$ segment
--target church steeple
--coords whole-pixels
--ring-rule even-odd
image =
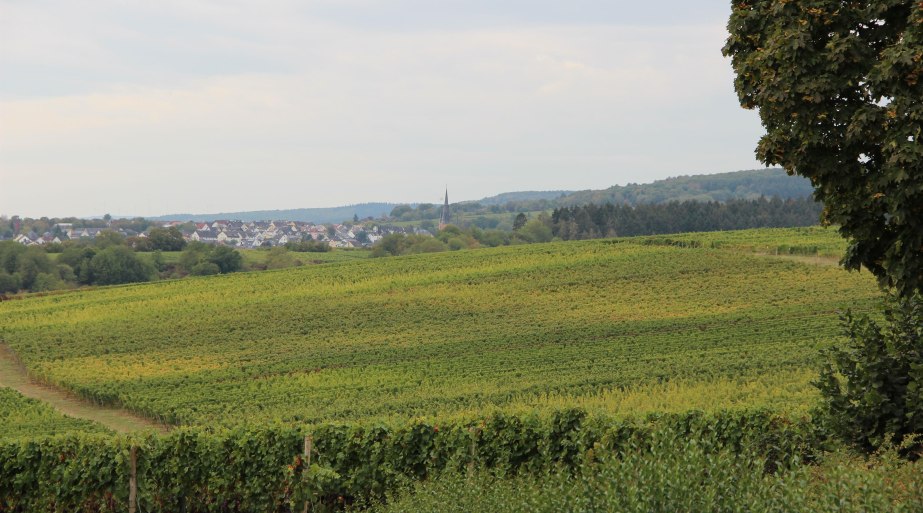
[[[448,193],[446,188],[445,196],[445,200],[438,228],[440,230],[444,229],[450,222],[450,214],[448,197]]]

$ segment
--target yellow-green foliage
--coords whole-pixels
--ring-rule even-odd
[[[680,379],[625,388],[603,389],[598,392],[554,393],[525,397],[498,408],[504,411],[524,414],[534,409],[553,410],[575,407],[598,413],[623,412],[638,415],[654,413],[680,413],[692,410],[737,409],[765,408],[772,410],[784,410],[790,413],[806,413],[817,397],[817,391],[809,384],[816,376],[814,369],[799,369],[769,374],[747,375],[735,378],[697,379]]]
[[[522,474],[539,475],[555,469],[577,469],[594,454],[601,456],[627,450],[644,450],[665,436],[680,439],[710,451],[751,451],[775,465],[815,454],[821,441],[806,420],[757,411],[706,415],[700,414],[656,415],[641,419],[590,417],[580,410],[571,409],[543,415],[516,416],[500,414],[464,421],[434,423],[416,420],[390,424],[331,423],[311,426],[246,426],[227,429],[207,427],[178,428],[166,435],[128,436],[64,436],[0,444],[0,507],[5,511],[125,512],[129,495],[129,447],[136,447],[139,511],[201,513],[223,511],[264,513],[300,511],[308,500],[312,511],[331,511],[325,507],[380,497],[403,483],[429,480],[447,472],[480,468],[510,476]],[[310,464],[304,458],[304,436],[313,435]],[[648,464],[664,460],[662,450]]]
[[[842,257],[847,245],[846,241],[838,235],[835,229],[815,226],[798,228],[773,228],[715,232],[703,232],[673,235],[640,237],[636,239],[656,244],[685,243],[704,247],[734,249],[744,251],[782,255],[833,256]]]
[[[340,249],[332,251],[320,253],[308,252],[290,252],[293,258],[300,261],[305,264],[310,264],[347,261],[367,258],[371,251],[358,249],[354,250],[348,250]],[[245,267],[251,267],[260,265],[265,263],[266,257],[269,253],[268,249],[238,249],[242,257]],[[170,264],[174,264],[178,263],[182,252],[177,251],[173,252],[162,252],[161,257],[164,263]],[[144,258],[152,258],[153,253],[139,253]]]
[[[766,458],[749,450],[710,450],[697,438],[677,437],[669,432],[643,447],[621,450],[618,457],[603,453],[574,470],[505,477],[490,471],[448,473],[434,480],[420,482],[370,511],[385,513],[548,513],[598,511],[604,512],[813,513],[917,513],[923,509],[923,462],[896,464],[885,459],[856,460],[840,454],[829,455],[819,465],[809,466],[796,461],[768,474]]]
[[[80,432],[87,433],[104,433],[108,431],[101,426],[92,422],[68,417],[58,412],[43,402],[27,398],[12,389],[0,387],[0,440],[23,438],[29,438],[56,434]]]
[[[866,309],[879,294],[870,276],[763,255],[723,241],[741,238],[739,234],[707,234],[717,243],[686,247],[650,243],[650,238],[554,243],[360,261],[85,291],[0,303],[0,335],[36,375],[97,401],[113,402],[169,422],[220,424],[283,421],[357,420],[474,413],[488,407],[559,406],[572,403],[617,414],[691,408],[714,409],[741,405],[801,408],[811,399],[809,381],[818,349],[830,343],[839,334],[837,311],[846,307]],[[746,237],[789,245],[836,245],[834,231],[751,230]]]

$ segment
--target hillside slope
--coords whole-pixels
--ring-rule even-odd
[[[36,375],[97,401],[114,402],[172,423],[228,424],[341,419],[359,420],[447,414],[498,407],[582,401],[622,412],[624,396],[595,402],[587,400],[628,389],[681,398],[713,407],[720,406],[707,391],[717,382],[731,392],[722,407],[749,400],[751,405],[802,407],[817,350],[838,335],[837,311],[847,306],[862,308],[879,295],[869,275],[753,253],[733,241],[797,247],[800,240],[839,239],[832,229],[775,230],[767,236],[735,237],[715,248],[707,244],[645,238],[542,244],[340,263],[274,272],[251,273],[92,290],[0,303],[0,335]],[[759,404],[733,391],[759,381]],[[658,392],[665,381],[676,385],[669,394]]]
[[[575,191],[521,191],[519,192],[509,192],[503,193],[477,200],[463,203],[476,203],[487,206],[496,205],[503,205],[510,202],[530,201],[541,200],[554,200],[565,197]]]
[[[0,441],[44,436],[65,433],[107,433],[106,429],[102,426],[86,420],[77,419],[63,415],[44,402],[24,396],[13,389],[0,386]]]
[[[751,199],[776,196],[784,199],[811,196],[812,190],[809,180],[796,176],[788,176],[782,169],[764,169],[705,175],[680,176],[643,184],[618,185],[602,190],[568,191],[517,191],[503,193],[478,200],[460,202],[454,205],[454,210],[471,213],[477,212],[486,213],[492,209],[505,208],[510,211],[541,210],[557,207],[589,204],[622,203],[634,204],[692,200],[703,201],[726,201],[730,199]],[[337,223],[353,219],[354,214],[360,218],[388,216],[398,203],[365,203],[340,207],[267,210],[191,214],[187,213],[166,215],[148,218],[155,221],[205,221],[224,219],[247,221],[282,220],[324,223]],[[439,206],[426,203],[432,210],[431,215],[422,217],[436,219],[441,213]]]
[[[493,228],[512,229],[512,219],[518,212],[549,213],[555,208],[591,205],[654,205],[672,202],[719,202],[755,200],[762,198],[799,199],[810,198],[813,192],[810,182],[802,177],[788,175],[781,169],[776,168],[705,175],[681,176],[655,181],[651,183],[614,186],[606,189],[572,192],[556,191],[507,193],[476,201],[461,202],[451,205],[453,222],[463,225],[472,223],[481,228]],[[440,205],[422,204],[414,208],[403,208],[394,220],[404,222],[434,221],[441,216],[442,210]],[[493,218],[498,222],[491,224],[485,220]]]
[[[623,186],[615,186],[602,190],[592,190],[575,192],[556,201],[559,206],[612,203],[619,204],[661,203],[668,201],[726,201],[730,199],[754,199],[760,197],[798,198],[810,196],[813,190],[809,180],[799,176],[788,176],[783,169],[774,168],[704,175],[680,176],[657,181],[647,184],[631,184]]]

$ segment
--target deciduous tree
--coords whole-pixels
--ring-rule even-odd
[[[882,281],[905,297],[923,288],[923,141],[923,2],[916,0],[882,0],[871,2],[832,0],[795,1],[779,0],[741,0],[734,3],[728,27],[730,35],[723,53],[731,57],[736,75],[735,85],[742,107],[758,109],[766,133],[756,146],[759,159],[811,179],[817,198],[825,203],[825,221],[838,225],[851,244],[842,263],[852,270],[864,265]]]
[[[240,270],[243,262],[241,254],[236,250],[230,247],[224,246],[216,246],[211,251],[208,257],[208,262],[215,264],[218,268],[220,273],[226,273],[235,272]]]
[[[151,229],[148,236],[153,250],[168,251],[180,251],[184,249],[186,243],[180,230],[175,227],[171,227],[166,229],[162,228],[155,228]]]
[[[112,246],[97,253],[90,262],[94,283],[104,285],[128,283],[149,281],[154,273],[153,266],[139,259],[131,249],[124,246]]]
[[[923,0],[841,1],[742,0],[734,4],[725,54],[731,56],[737,77],[735,85],[742,107],[758,109],[766,132],[756,148],[759,159],[812,179],[816,198],[824,202],[826,222],[837,224],[850,245],[842,263],[851,270],[864,266],[899,294],[899,303],[887,313],[885,329],[866,317],[846,319],[848,342],[844,349],[832,349],[818,383],[824,403],[825,420],[843,439],[869,450],[907,435],[923,433],[923,412],[920,408],[923,360],[923,313],[917,293],[923,291],[923,125]]]
[[[525,225],[528,220],[527,216],[521,212],[515,217],[513,224],[513,231],[517,231]]]

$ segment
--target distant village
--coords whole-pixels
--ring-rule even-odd
[[[33,230],[23,234],[22,220],[16,215],[9,222],[11,229],[5,234],[0,232],[0,240],[10,239],[27,246],[39,246],[64,243],[68,241],[93,241],[103,232],[115,232],[131,242],[132,238],[146,239],[152,228],[177,229],[187,242],[198,242],[206,244],[231,246],[242,249],[268,248],[309,241],[328,244],[332,248],[357,248],[370,247],[387,235],[399,233],[432,236],[431,231],[418,227],[404,227],[378,223],[370,217],[364,220],[354,217],[354,223],[324,224],[295,221],[258,221],[216,220],[207,222],[173,221],[148,223],[141,217],[128,222],[142,221],[147,228],[141,232],[122,226],[119,221],[113,222],[108,216],[104,217],[107,227],[85,227],[66,222],[57,222],[40,234]],[[438,226],[440,230],[450,223],[448,192],[447,190]]]
[[[218,245],[226,245],[244,249],[250,249],[283,246],[291,242],[314,241],[327,243],[331,248],[354,248],[369,247],[386,235],[395,233],[433,235],[428,231],[420,228],[370,224],[318,224],[294,221],[259,221],[249,222],[226,220],[215,220],[208,222],[193,223],[176,221],[151,224],[151,228],[178,228],[185,240]],[[113,231],[127,238],[146,238],[150,229],[140,232],[119,227],[105,228],[92,228],[76,227],[71,223],[56,223],[50,230],[40,234],[32,232],[13,235],[12,240],[27,246],[60,243],[68,241],[92,241],[102,232]]]

